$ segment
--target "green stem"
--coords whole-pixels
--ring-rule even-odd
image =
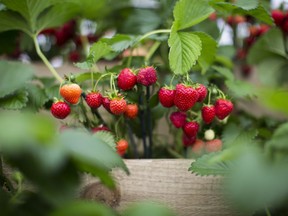
[[[132,61],[133,52],[133,48],[131,48],[129,57],[128,58],[126,66],[128,68],[130,68]]]
[[[145,57],[145,62],[148,63],[148,62],[153,55],[154,54],[161,44],[161,42],[157,41],[156,41],[149,50],[149,51]]]
[[[209,90],[208,99],[208,105],[210,105],[211,97],[211,91],[213,90],[209,89],[208,92]]]
[[[122,116],[120,117],[119,118],[116,123],[115,126],[115,131],[116,137],[120,138],[118,131],[118,127],[120,122],[122,118]]]
[[[174,73],[170,81],[170,86],[171,88],[175,77],[175,75]]]
[[[265,206],[265,211],[267,216],[271,216],[271,214],[268,208],[266,207]]]
[[[282,34],[284,46],[285,52],[287,56],[288,54],[287,40],[286,34],[284,31]]]
[[[42,52],[40,48],[39,44],[37,40],[37,35],[33,35],[33,39],[37,54],[48,68],[55,78],[61,83],[63,82],[63,79],[61,77],[54,68],[49,61]]]
[[[147,33],[141,37],[138,41],[140,42],[146,38],[154,34],[163,33],[170,33],[171,31],[171,29],[158,29],[160,30],[155,30]]]
[[[93,89],[93,91],[95,91],[98,84],[100,80],[106,76],[110,75],[111,77],[112,75],[112,73],[108,73],[101,75],[98,80],[97,80]],[[92,71],[91,73],[93,73]],[[111,89],[111,86],[110,87]]]

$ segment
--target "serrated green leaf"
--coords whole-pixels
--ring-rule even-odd
[[[229,80],[225,81],[225,84],[229,90],[230,95],[236,98],[252,98],[256,96],[257,96],[257,92],[255,90],[255,85],[245,81],[239,80]]]
[[[177,32],[173,30],[172,29],[168,43],[170,48],[169,57],[170,66],[172,70],[175,74],[184,74],[188,72],[196,62],[199,57],[201,54],[202,44],[200,38],[196,35],[190,32]]]
[[[32,68],[28,65],[22,64],[24,63],[14,62],[4,61],[0,61],[0,77],[1,75],[0,84],[0,98],[12,93],[17,90],[25,86],[26,82],[32,78],[33,74],[34,73]]]
[[[85,72],[87,73],[76,74],[75,77],[77,83],[81,83],[83,82],[91,79],[91,72]],[[99,79],[102,74],[101,73],[93,72],[93,76],[94,80],[95,80]]]
[[[112,49],[113,51],[117,52],[121,52],[126,49],[132,46],[136,43],[136,37],[128,35],[121,34],[117,34],[111,38],[104,38],[99,41],[101,41],[108,44]]]
[[[232,72],[232,71],[227,68],[217,66],[213,66],[214,71],[215,70],[222,75],[228,80],[233,81],[235,78]]]
[[[202,74],[204,74],[213,62],[214,61],[217,49],[217,42],[210,36],[203,32],[192,32],[200,38],[202,46],[201,54],[198,59],[198,62],[202,69]]]
[[[106,131],[99,131],[95,133],[94,132],[93,137],[95,137],[101,140],[113,149],[115,150],[116,148],[116,143],[114,135],[110,132]]]
[[[232,161],[229,159],[223,160],[222,155],[225,155],[226,158],[227,151],[230,155],[229,151],[225,150],[225,151],[206,154],[196,160],[197,161],[192,162],[191,166],[188,170],[197,175],[203,176],[210,175],[226,175],[230,174],[233,169],[234,165]]]
[[[59,98],[60,96],[59,90],[59,86],[58,84],[47,88],[45,88],[45,93],[48,99],[50,99],[50,100],[54,98],[54,97]]]
[[[209,17],[210,14],[214,12],[214,10],[208,3],[208,1],[204,0],[198,1],[200,0],[179,0],[175,6],[173,14],[174,14],[174,19],[175,19],[174,23],[176,30],[180,30],[188,28],[199,23],[205,19]]]
[[[43,106],[49,99],[46,94],[45,91],[45,89],[43,89],[38,86],[30,84],[31,85],[26,86],[26,91],[27,91],[29,95],[28,96],[29,101],[28,102],[28,107],[33,109],[33,110],[37,111],[41,108],[43,107]]]
[[[10,95],[6,95],[4,98],[0,98],[0,107],[4,109],[8,109],[15,110],[20,109],[26,106],[26,105],[28,101],[28,93],[25,91],[16,91],[16,92]]]
[[[256,129],[248,129],[250,130],[244,129],[239,129],[239,125],[238,127],[236,124],[230,124],[226,126],[223,132],[222,137],[223,145],[227,147],[241,145],[247,145],[251,144],[253,140],[257,135],[258,133]]]

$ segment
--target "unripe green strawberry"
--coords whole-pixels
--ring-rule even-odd
[[[95,109],[100,107],[102,103],[102,95],[98,92],[90,92],[92,93],[88,93],[85,98],[85,100],[89,107],[93,108]]]
[[[210,124],[213,120],[215,117],[215,109],[214,105],[205,105],[207,106],[203,106],[201,110],[201,113],[203,121],[207,124]]]
[[[218,119],[223,120],[225,118],[232,112],[233,108],[233,103],[229,100],[221,98],[219,99],[215,102],[215,113]]]
[[[120,97],[117,97],[113,99],[110,102],[110,110],[112,114],[116,115],[120,115],[124,113],[126,109],[126,104],[127,106],[125,99]]]
[[[54,117],[60,119],[64,119],[70,114],[71,110],[69,106],[66,102],[60,101],[53,103],[51,107],[51,112]]]
[[[210,129],[209,129],[204,132],[204,136],[205,140],[208,140],[209,141],[214,139],[215,138],[215,134],[214,130]]]
[[[157,82],[157,76],[155,68],[151,66],[140,69],[140,70],[137,75],[137,82],[142,85],[147,86],[149,86]]]
[[[186,86],[183,84],[177,84],[175,93],[174,102],[175,106],[181,111],[186,111],[192,108],[197,101],[199,96],[197,91],[192,87],[190,86]]]
[[[174,105],[175,90],[174,89],[170,89],[165,87],[163,87],[159,90],[158,95],[159,101],[163,107],[167,107],[168,108],[174,106]]]
[[[133,73],[131,69],[127,68],[125,68],[119,73],[117,81],[118,85],[119,88],[125,91],[128,90],[132,89],[136,84],[137,82],[137,76]]]

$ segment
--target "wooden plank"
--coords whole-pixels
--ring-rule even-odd
[[[115,196],[113,206],[118,205],[114,203],[120,199],[119,205],[117,209],[123,209],[128,205],[138,201],[143,201],[147,200],[160,202],[165,204],[176,211],[179,216],[187,216],[191,215],[196,216],[226,216],[238,215],[230,209],[228,204],[224,202],[221,183],[222,179],[219,177],[202,177],[191,174],[188,169],[192,161],[191,160],[173,159],[157,159],[153,160],[124,160],[131,173],[128,177],[123,171],[114,170],[113,173],[117,182],[119,191],[114,193]],[[97,200],[96,194],[100,194],[97,188],[98,183],[97,179],[87,175],[83,177],[83,185],[82,192],[82,197]],[[110,193],[108,204],[113,200]],[[103,197],[99,200],[106,200]]]

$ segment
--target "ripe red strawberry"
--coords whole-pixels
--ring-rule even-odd
[[[225,118],[232,112],[233,108],[233,103],[229,100],[221,98],[217,100],[215,104],[215,113],[218,119],[223,120]]]
[[[123,156],[128,148],[128,144],[129,145],[127,140],[125,139],[120,139],[116,144],[117,153],[121,156]]]
[[[120,115],[124,113],[126,109],[126,104],[127,106],[125,99],[120,97],[117,97],[113,99],[110,102],[110,109],[111,113],[113,113],[115,115]]]
[[[126,109],[124,113],[124,115],[128,118],[133,119],[137,117],[138,113],[138,105],[136,104],[128,104],[126,107]]]
[[[71,110],[69,106],[66,102],[59,101],[57,102],[52,104],[51,108],[51,112],[54,117],[59,119],[63,119],[67,117],[70,114]]]
[[[106,131],[110,132],[110,129],[107,127],[103,125],[100,125],[100,126],[92,128],[91,127],[91,132],[94,133],[96,133],[100,131]]]
[[[215,109],[214,105],[205,105],[207,106],[203,106],[201,110],[201,113],[203,121],[207,124],[210,124],[213,120],[215,116]]]
[[[102,102],[102,95],[98,92],[90,92],[92,93],[88,93],[85,98],[85,100],[89,107],[97,109],[95,108],[97,108],[101,106]]]
[[[191,146],[195,143],[196,139],[196,136],[189,137],[187,136],[183,133],[182,138],[182,142],[185,147]]]
[[[197,102],[198,98],[198,93],[195,89],[190,86],[186,86],[183,84],[177,84],[176,87],[175,95],[174,99],[174,103],[177,108],[182,111],[186,111],[193,107],[196,102]]]
[[[193,153],[198,154],[196,155],[201,155],[199,154],[203,153],[205,147],[205,143],[204,141],[200,139],[196,139],[196,140],[193,145],[192,148]]]
[[[125,91],[125,90],[129,90],[133,88],[136,85],[137,81],[137,76],[133,73],[131,69],[127,68],[125,68],[119,73],[117,81],[118,85],[119,88]]]
[[[201,102],[204,101],[205,97],[206,99],[207,93],[207,89],[203,84],[199,84],[196,88],[196,90],[198,93],[198,98],[197,102]]]
[[[163,87],[159,90],[158,95],[159,100],[163,107],[167,107],[168,108],[173,106],[174,104],[175,90],[167,88],[168,87]]]
[[[60,94],[65,100],[71,104],[77,104],[81,95],[82,91],[79,85],[74,83],[70,83],[72,84],[64,84],[60,89]]]
[[[205,145],[206,152],[213,152],[220,151],[222,148],[222,141],[219,139],[213,139],[215,140],[207,141],[206,143],[206,147]]]
[[[282,12],[284,11],[278,10],[273,10],[271,13],[272,18],[273,18],[276,25],[276,26],[281,27],[284,21],[285,17],[284,13]]]
[[[102,97],[102,104],[103,106],[107,111],[111,113],[110,106],[110,99],[107,97]]]
[[[199,129],[199,125],[196,121],[192,121],[190,122],[186,122],[184,126],[182,128],[186,136],[191,137],[196,137],[197,134]]]
[[[137,75],[137,82],[142,85],[147,86],[149,86],[157,82],[157,76],[155,68],[151,66],[140,69],[140,70]]]
[[[187,113],[179,112],[180,111],[171,113],[170,118],[170,119],[172,123],[176,128],[180,128],[183,127],[186,122],[187,115],[185,114]]]

